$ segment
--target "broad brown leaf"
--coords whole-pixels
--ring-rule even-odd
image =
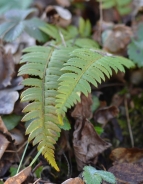
[[[96,164],[98,157],[98,155],[111,146],[111,144],[106,142],[100,138],[96,132],[95,133],[94,126],[86,119],[82,121],[81,120],[77,120],[74,128],[75,130],[73,134],[73,143],[74,151],[78,167],[78,170],[82,170],[83,167],[88,164]]]
[[[108,170],[110,172],[114,174],[116,178],[116,184],[141,184],[143,181],[143,169],[142,165],[138,164],[127,163],[123,163],[121,164],[115,165]],[[103,182],[103,184],[107,183],[105,182]]]
[[[106,33],[106,35],[108,35],[105,39],[104,37],[103,45],[103,49],[107,51],[115,54],[119,54],[123,55],[126,54],[126,48],[129,43],[131,38],[133,35],[131,28],[121,24],[117,24],[119,25],[115,25],[113,29],[109,32],[109,34]],[[105,33],[104,34],[105,36]]]
[[[11,84],[11,80],[14,73],[14,62],[12,54],[10,52],[6,53],[5,52],[3,48],[0,48],[0,88],[5,87]]]
[[[117,148],[113,150],[112,151],[110,155],[110,158],[113,162],[114,160],[113,164],[126,163],[142,163],[143,161],[143,149],[133,148]]]
[[[0,159],[2,157],[9,144],[9,142],[6,137],[2,134],[0,132]]]
[[[81,178],[77,177],[75,178],[71,178],[63,182],[62,184],[84,184],[83,180]]]
[[[21,171],[21,172],[14,176],[9,178],[9,180],[8,178],[4,184],[22,184],[30,174],[31,172],[31,167],[29,167],[31,166],[27,167]]]
[[[115,106],[111,106],[107,107],[101,108],[94,113],[94,120],[99,123],[104,125],[109,121],[117,116],[119,112],[119,109]]]
[[[85,118],[86,118],[90,119],[92,116],[91,108],[92,102],[91,94],[87,95],[89,96],[87,97],[82,94],[81,97],[81,102],[76,105],[71,115],[76,119],[81,119],[81,120]]]

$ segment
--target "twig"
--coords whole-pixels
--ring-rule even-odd
[[[128,108],[127,101],[126,97],[125,96],[124,102],[126,115],[127,121],[127,123],[129,131],[131,142],[132,147],[134,147],[134,142],[132,130],[130,122],[130,120]]]
[[[99,19],[100,23],[99,21],[100,25],[99,23],[100,27],[99,26],[100,36],[102,32],[102,27],[103,17],[102,4],[102,0],[100,0],[99,8],[100,12],[100,21]]]
[[[66,47],[66,43],[64,39],[64,37],[60,30],[59,29],[59,34],[61,38],[62,42],[64,46],[65,47]]]
[[[42,179],[40,178],[36,180],[33,184],[35,184]]]

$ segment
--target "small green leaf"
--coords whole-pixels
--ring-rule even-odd
[[[41,42],[45,42],[48,41],[49,37],[49,36],[39,29],[39,27],[46,26],[46,23],[41,20],[37,18],[33,18],[29,20],[26,20],[24,21],[25,25],[25,31],[32,37]]]
[[[84,35],[85,23],[84,19],[82,18],[80,18],[79,23],[79,32],[81,35],[82,37]]]
[[[61,126],[60,127],[61,129],[66,130],[70,130],[71,128],[71,126],[67,118],[65,116],[63,120],[64,124]]]
[[[23,117],[18,115],[12,114],[10,115],[8,115],[2,116],[2,121],[3,119],[4,123],[8,130],[11,130],[16,127],[22,118]]]
[[[102,178],[94,172],[96,172],[96,169],[92,168],[94,167],[89,166],[85,166],[84,168],[83,175],[82,173],[83,178],[86,183],[87,184],[96,184],[94,183],[99,184],[102,182]]]
[[[116,183],[116,179],[114,175],[111,173],[106,171],[102,171],[98,170],[97,172],[99,176],[100,175],[102,178],[102,179],[106,181],[107,182],[112,183],[110,184],[115,184]]]

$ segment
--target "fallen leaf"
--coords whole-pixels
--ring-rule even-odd
[[[112,163],[115,165],[115,164],[126,163],[142,163],[143,161],[143,149],[135,148],[117,148],[113,150],[112,151],[110,155],[110,159],[115,162]]]
[[[4,176],[9,169],[11,165],[11,162],[9,160],[5,160],[3,158],[0,162],[0,177]]]
[[[31,166],[29,166],[27,167],[21,171],[21,172],[16,175],[12,177],[8,178],[4,184],[22,184],[30,174],[31,172]]]
[[[71,22],[72,15],[71,15],[70,11],[59,6],[48,6],[42,16],[42,20],[43,19],[49,23],[50,23],[63,27],[67,27]]]
[[[90,119],[92,116],[91,108],[92,102],[92,98],[90,93],[87,98],[86,96],[82,94],[81,97],[81,102],[76,105],[71,115],[73,117],[76,119],[79,118],[77,119],[82,119],[86,118]]]
[[[0,132],[0,159],[2,157],[9,144],[9,142],[6,137],[2,134]]]
[[[12,52],[5,53],[5,50],[2,48],[0,48],[0,89],[4,87],[6,87],[11,84],[12,77],[14,74],[14,66],[15,68],[14,63],[13,57],[11,53]]]
[[[96,164],[98,157],[98,155],[111,146],[111,144],[106,142],[100,138],[96,132],[95,133],[94,127],[87,119],[82,121],[81,121],[77,119],[74,128],[75,130],[73,134],[73,143],[74,151],[78,167],[78,170],[82,170],[83,167],[88,164]]]
[[[70,0],[56,0],[59,5],[63,7],[69,7],[70,5]]]
[[[77,177],[75,178],[71,178],[63,182],[62,184],[84,184],[83,180],[81,178]]]
[[[95,122],[97,122],[104,125],[105,126],[107,122],[114,118],[118,115],[119,111],[119,109],[115,106],[111,106],[107,107],[101,108],[99,110],[95,111],[94,116],[93,115]]]
[[[15,128],[9,131],[11,135],[12,140],[14,140],[14,145],[21,145],[25,140],[24,136],[21,132],[21,131]]]
[[[9,114],[13,111],[15,102],[17,101],[19,97],[19,93],[16,91],[12,91],[8,89],[4,90],[0,90],[0,114]]]
[[[126,163],[121,163],[123,164],[114,165],[113,167],[109,168],[109,170],[108,171],[114,174],[116,178],[116,184],[126,184],[124,183],[132,184],[130,183],[135,184],[139,184],[143,182],[143,169],[142,165],[138,164]],[[107,183],[105,182],[103,182],[103,184]]]
[[[132,36],[133,36],[133,34],[131,28],[127,26],[120,24],[119,25],[115,25],[113,29],[111,30],[106,30],[106,31],[102,33],[102,37],[104,38],[103,41],[103,49],[107,51],[115,54],[119,54],[123,55],[126,54],[126,48],[130,41]],[[108,35],[107,33],[108,31]]]

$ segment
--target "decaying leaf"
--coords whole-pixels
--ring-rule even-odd
[[[13,57],[11,53],[12,52],[5,53],[4,49],[2,48],[0,48],[0,89],[4,87],[6,87],[11,84],[12,77],[14,73],[14,66],[15,68],[14,63]]]
[[[88,96],[89,97],[83,96],[85,95],[81,95],[81,102],[76,105],[71,115],[76,119],[82,119],[86,118],[90,119],[92,116],[91,108],[92,102],[92,98],[90,93]]]
[[[0,177],[4,176],[5,174],[9,169],[11,165],[11,162],[8,160],[4,160],[3,158],[0,162]]]
[[[6,90],[0,90],[0,114],[10,114],[13,110],[15,102],[17,101],[19,97],[19,93],[16,91],[12,91],[8,89],[4,89]]]
[[[111,30],[107,30],[104,32],[103,33],[103,38],[104,38],[103,42],[103,46],[104,50],[108,51],[109,52],[119,54],[123,54],[123,56],[126,52],[126,48],[129,43],[131,38],[133,35],[131,28],[121,24],[122,25],[115,25],[113,29]]]
[[[130,183],[135,184],[139,184],[143,182],[143,169],[142,165],[138,164],[127,163],[123,163],[121,164],[115,165],[108,170],[110,172],[114,174],[116,178],[117,184],[126,184],[124,183],[132,184]],[[105,181],[104,184],[106,183]]]
[[[8,144],[9,146],[9,141],[7,139],[4,135],[0,133],[0,159],[2,157],[4,153],[7,148]]]
[[[20,145],[25,141],[24,136],[21,132],[21,131],[15,128],[11,130],[10,131],[10,132],[12,140],[14,140],[14,145]]]
[[[69,7],[70,5],[70,0],[56,0],[59,5],[63,7]]]
[[[82,121],[78,120],[77,120],[74,129],[75,127],[75,130],[73,134],[73,143],[74,151],[78,167],[78,170],[82,170],[83,167],[88,164],[96,164],[98,157],[98,155],[111,146],[111,144],[106,142],[100,138],[96,132],[95,133],[94,127],[87,119]]]
[[[31,167],[29,167],[31,166],[27,167],[21,171],[21,172],[16,175],[12,177],[8,178],[4,184],[22,184],[30,174],[31,172]]]
[[[119,113],[119,109],[115,106],[111,106],[107,107],[101,108],[94,113],[94,118],[95,122],[97,122],[104,125],[109,121],[115,117],[117,117],[118,113]]]
[[[96,164],[98,157],[98,155],[111,146],[111,144],[106,142],[100,138],[96,132],[95,131],[94,127],[89,121],[87,118],[90,118],[92,114],[91,111],[91,107],[92,101],[91,96],[90,94],[87,98],[83,95],[81,95],[81,102],[77,104],[73,112],[72,113],[72,118],[73,116],[76,120],[76,122],[74,128],[75,130],[73,134],[73,143],[74,151],[78,167],[78,170],[82,170],[83,167],[88,164],[93,163],[91,164]]]
[[[49,23],[50,23],[63,27],[67,27],[71,22],[72,15],[71,15],[70,11],[59,6],[48,6],[42,16],[43,19]]]
[[[81,178],[77,177],[75,178],[71,178],[63,182],[62,184],[84,184],[83,180]]]
[[[143,149],[135,148],[117,148],[113,150],[110,155],[110,159],[115,162],[112,163],[115,165],[115,164],[124,163],[142,163],[143,161]]]

